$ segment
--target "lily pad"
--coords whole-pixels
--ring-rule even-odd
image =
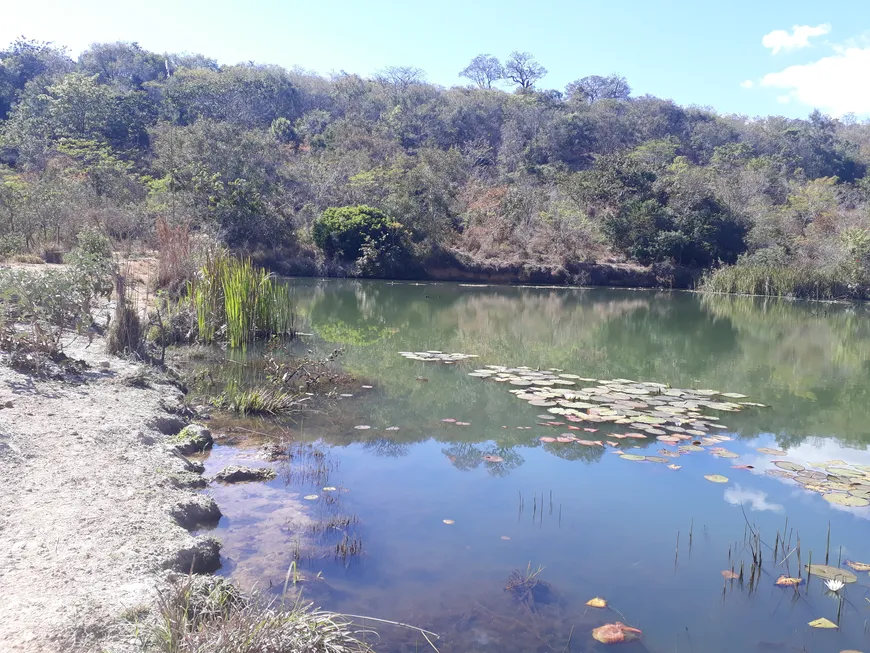
[[[856,477],[862,477],[867,476],[865,472],[853,469],[840,467],[828,467],[828,472],[839,476],[855,478]]]
[[[682,466],[673,464],[669,464],[668,467],[669,469],[673,470],[677,470],[681,469]]]
[[[826,618],[821,618],[808,622],[809,627],[824,629],[836,629],[839,627],[837,625]]]
[[[641,455],[631,454],[622,454],[620,457],[623,459],[633,461],[645,461],[646,457]]]
[[[759,452],[768,455],[780,456],[787,455],[787,452],[780,450],[766,447],[762,447],[755,450]]]
[[[737,579],[739,578],[739,574],[735,573],[734,571],[728,570],[723,570],[722,572],[721,570],[721,575],[727,580],[732,580]]]
[[[827,565],[814,564],[804,566],[810,574],[814,575],[826,580],[840,580],[846,583],[854,583],[858,580],[856,575],[847,570]]]
[[[781,575],[775,582],[775,585],[780,586],[795,586],[801,584],[804,579],[789,577],[785,575]]]
[[[607,601],[600,597],[596,597],[586,602],[586,605],[591,607],[598,608],[607,608]]]
[[[484,455],[483,460],[490,463],[501,463],[505,461],[501,456],[493,455]]]
[[[655,456],[646,456],[646,460],[651,462],[660,463],[666,463],[670,462],[668,458]]]
[[[354,427],[357,430],[367,430],[371,429],[371,426],[367,425],[358,425]]]
[[[774,465],[779,468],[794,472],[800,472],[805,470],[805,466],[789,461],[773,461]]]
[[[859,572],[870,571],[870,564],[855,561],[847,560],[844,563],[853,569]]]
[[[827,501],[836,505],[840,505],[850,507],[863,507],[870,506],[870,499],[854,496],[850,494],[829,493],[822,496]]]
[[[705,475],[704,478],[709,481],[715,483],[726,483],[730,480],[726,477],[721,475]]]
[[[315,494],[312,494],[302,497],[306,500],[312,501],[318,499],[320,495]]]

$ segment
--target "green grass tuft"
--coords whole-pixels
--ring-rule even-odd
[[[243,348],[249,343],[259,338],[266,338],[274,335],[293,336],[293,305],[286,288],[264,269],[253,265],[249,259],[240,260],[222,252],[209,257],[201,269],[198,279],[190,284],[189,294],[196,310],[199,339],[207,344],[213,342],[219,334],[224,334],[231,348]]]

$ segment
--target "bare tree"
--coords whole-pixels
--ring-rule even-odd
[[[393,86],[403,90],[414,84],[420,84],[425,82],[426,74],[422,69],[411,66],[389,66],[375,73],[375,80],[383,84]]]
[[[505,69],[497,58],[489,54],[479,54],[472,60],[468,66],[459,73],[460,76],[471,80],[480,88],[492,88],[492,83],[505,78]]]
[[[520,88],[527,89],[532,88],[537,81],[544,77],[547,73],[547,69],[535,61],[531,53],[522,53],[514,50],[504,65],[505,69],[506,77],[520,86]]]
[[[629,99],[631,88],[626,79],[616,74],[612,74],[606,77],[596,75],[588,76],[570,83],[566,87],[566,93],[570,99],[584,101],[590,104],[602,99]]]

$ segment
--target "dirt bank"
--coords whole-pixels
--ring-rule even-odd
[[[184,483],[197,480],[193,474],[181,475],[185,464],[171,452],[170,434],[179,428],[184,395],[168,381],[155,376],[142,383],[143,367],[105,355],[102,341],[80,339],[67,348],[68,355],[85,360],[89,367],[77,382],[36,380],[0,364],[0,623],[0,650],[6,653],[31,652],[109,651],[113,653],[138,650],[131,624],[153,600],[169,569],[188,566],[199,541],[171,517],[198,494]]]

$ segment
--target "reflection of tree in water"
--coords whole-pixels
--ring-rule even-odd
[[[524,458],[512,448],[493,446],[481,447],[471,443],[457,443],[441,451],[459,471],[471,471],[483,465],[491,476],[504,476],[524,463]],[[484,460],[484,456],[489,456],[500,459],[491,462]]]
[[[408,455],[410,448],[410,444],[397,442],[388,438],[376,438],[367,440],[363,444],[363,448],[367,451],[371,452],[378,456],[398,458]]]

